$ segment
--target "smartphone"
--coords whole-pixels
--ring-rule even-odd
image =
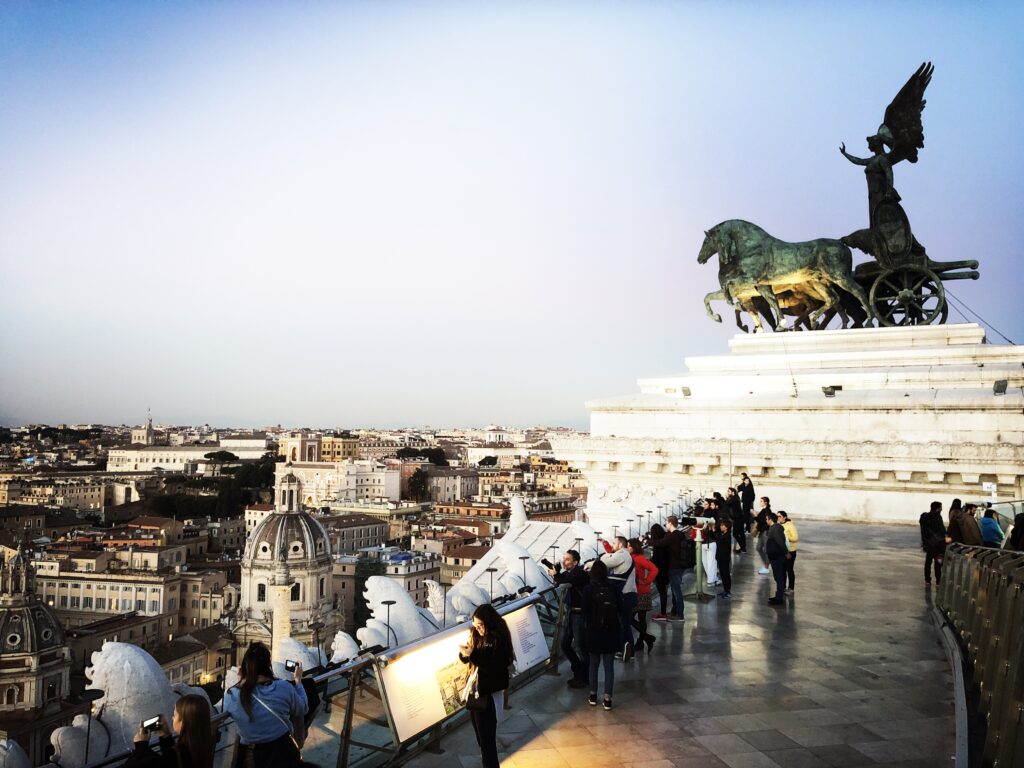
[[[143,731],[150,732],[155,731],[159,726],[160,720],[160,716],[158,715],[151,718],[144,720],[142,724]]]
[[[285,668],[288,672],[292,672],[296,669],[297,663],[293,660],[286,660],[285,664]]]

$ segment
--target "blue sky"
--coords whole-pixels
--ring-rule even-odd
[[[0,283],[0,417],[9,421],[138,422],[150,405],[157,421],[244,425],[587,424],[584,400],[635,391],[635,378],[683,370],[686,355],[722,353],[736,328],[706,319],[701,298],[717,288],[716,267],[695,264],[704,230],[726,218],[747,218],[786,240],[841,236],[867,224],[864,174],[838,155],[840,141],[860,155],[893,95],[922,60],[934,61],[920,163],[896,166],[896,182],[917,236],[936,260],[979,258],[983,278],[948,285],[952,292],[1014,341],[1024,339],[1019,300],[1024,168],[1020,5],[1008,3],[553,3],[6,2],[0,5]]]

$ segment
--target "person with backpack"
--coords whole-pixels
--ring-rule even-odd
[[[740,554],[746,553],[745,513],[743,511],[740,499],[735,488],[730,487],[727,489],[726,502],[726,507],[729,512],[732,534],[735,540],[735,553]]]
[[[572,675],[567,684],[570,688],[582,688],[587,685],[589,672],[589,660],[583,640],[582,592],[589,582],[589,576],[581,565],[579,552],[570,548],[563,554],[562,569],[549,568],[548,572],[556,586],[564,584],[568,585],[568,590],[566,603],[567,613],[561,647],[570,664]]]
[[[756,495],[754,486],[747,473],[741,473],[741,482],[739,487],[739,491],[744,522],[747,533],[751,533],[753,526],[753,515],[752,510]]]
[[[616,536],[613,544],[602,540],[606,552],[600,558],[606,565],[608,572],[608,580],[621,596],[620,615],[620,631],[619,650],[616,656],[625,662],[630,661],[633,655],[632,615],[637,603],[636,569],[634,561],[628,550],[628,543],[626,537]]]
[[[619,646],[620,636],[620,616],[622,609],[622,598],[620,592],[609,583],[608,569],[603,560],[599,559],[594,561],[590,569],[590,583],[584,588],[582,599],[585,643],[590,659],[589,676],[590,693],[589,704],[596,707],[598,701],[598,670],[602,665],[604,672],[604,689],[603,708],[611,711],[614,682],[614,653]]]

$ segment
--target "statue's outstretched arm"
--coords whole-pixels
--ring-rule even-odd
[[[865,166],[869,163],[869,159],[859,158],[848,153],[845,148],[845,143],[841,143],[840,150],[841,154],[852,163],[856,165]]]

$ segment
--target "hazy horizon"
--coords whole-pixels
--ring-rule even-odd
[[[1024,339],[1019,295],[1024,121],[1021,5],[1009,3],[484,3],[183,2],[3,3],[0,7],[0,276],[6,289],[0,319],[0,422],[140,424],[149,406],[161,421],[258,425],[550,424],[587,428],[585,401],[637,392],[636,379],[683,371],[685,356],[723,354],[736,327],[721,303],[722,325],[706,319],[702,297],[718,288],[717,267],[695,263],[704,230],[725,219],[746,218],[785,240],[838,237],[868,224],[864,174],[838,154],[839,143],[861,157],[890,100],[922,61],[934,62],[919,163],[897,165],[894,179],[917,236],[934,260],[980,259],[981,280],[948,283],[946,288],[1014,341]]]

